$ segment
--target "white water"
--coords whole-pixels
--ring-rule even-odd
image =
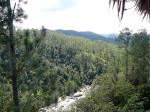
[[[85,97],[87,92],[89,92],[90,88],[90,86],[85,86],[71,96],[68,96],[64,98],[66,99],[62,99],[61,96],[58,100],[58,103],[57,104],[53,104],[48,107],[43,108],[39,109],[39,111],[37,112],[57,112],[66,111],[70,110],[73,104],[80,99]]]

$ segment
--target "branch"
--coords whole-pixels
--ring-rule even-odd
[[[16,7],[16,1],[13,9],[12,18],[13,20],[15,13],[14,15]]]

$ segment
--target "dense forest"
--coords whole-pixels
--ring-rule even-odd
[[[150,55],[150,35],[144,30],[140,30],[140,31],[136,33],[132,33],[128,28],[124,28],[120,33],[116,40],[118,43],[117,47],[118,46],[122,52],[118,52],[122,54],[116,54],[110,57],[113,61],[108,60],[110,63],[106,66],[108,66],[106,72],[101,74],[99,77],[98,75],[94,81],[93,80],[91,92],[87,95],[87,97],[77,102],[76,106],[77,107],[72,109],[73,112],[77,111],[78,112],[149,112],[150,110],[150,86],[149,82],[150,74],[150,59],[149,61]],[[120,57],[117,60],[116,57]]]
[[[71,95],[84,85],[92,85],[91,92],[87,96],[87,97],[76,103],[76,107],[77,111],[82,112],[132,112],[144,112],[149,109],[150,100],[150,92],[149,77],[150,73],[149,64],[150,36],[143,30],[133,34],[129,29],[125,28],[120,33],[116,40],[118,44],[103,42],[105,41],[93,41],[79,37],[74,38],[74,37],[65,35],[54,31],[47,31],[45,36],[38,42],[40,37],[43,35],[41,30],[23,30],[17,29],[15,32],[16,38],[17,64],[17,68],[20,69],[17,82],[20,102],[20,111],[26,112],[30,112],[37,111],[40,107],[48,106],[53,103],[56,103],[60,96],[64,97],[67,95]],[[1,104],[0,107],[3,112],[8,112],[13,110],[13,102],[12,95],[11,82],[9,74],[10,69],[9,64],[8,51],[5,46],[5,42],[1,37],[1,56],[0,99]],[[23,68],[19,67],[23,66]],[[73,112],[76,110],[72,110]]]
[[[101,41],[93,41],[89,40],[79,37],[74,38],[74,37],[64,35],[64,34],[51,31],[47,31],[47,35],[44,38],[39,45],[36,44],[38,36],[41,36],[41,31],[35,30],[21,30],[17,29],[15,33],[17,38],[16,37],[17,53],[17,69],[23,64],[24,65],[21,71],[18,76],[18,87],[20,103],[20,107],[24,112],[34,111],[44,106],[49,105],[52,103],[57,102],[58,97],[61,96],[69,95],[73,93],[79,89],[83,85],[88,85],[92,83],[93,79],[103,73],[105,73],[108,68],[109,63],[117,59],[116,54],[121,51],[115,45]],[[0,83],[1,87],[1,96],[0,98],[2,111],[8,111],[12,110],[13,105],[12,101],[11,92],[12,92],[11,87],[11,82],[9,79],[9,65],[7,56],[8,50],[4,47],[2,47],[1,52],[1,70],[2,74]],[[26,52],[30,52],[27,50],[31,50],[36,49],[27,56]]]
[[[139,30],[136,34],[127,28],[123,29],[117,37],[115,43],[108,42],[100,40],[92,41],[81,37],[77,37],[67,35],[46,29],[44,26],[40,29],[23,29],[15,27],[14,23],[21,22],[28,17],[24,12],[22,5],[27,3],[25,0],[20,0],[12,5],[11,0],[0,0],[0,112],[37,112],[40,108],[45,107],[57,102],[59,97],[65,98],[66,95],[71,95],[77,91],[84,85],[90,85],[91,89],[85,98],[78,100],[72,107],[71,112],[149,112],[150,110],[150,58],[150,35],[144,30]],[[123,0],[122,8],[122,12],[124,10],[125,0]],[[114,0],[114,4],[119,1]],[[122,0],[118,5],[122,4]],[[121,18],[123,17],[123,12]],[[119,7],[118,11],[120,11]]]

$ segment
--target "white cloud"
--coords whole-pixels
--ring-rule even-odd
[[[141,17],[139,16],[133,11],[132,10],[126,13],[122,22],[120,24],[118,19],[116,10],[111,10],[111,7],[109,10],[109,6],[108,4],[109,0],[42,0],[36,1],[38,0],[30,0],[25,9],[29,17],[22,25],[23,27],[28,28],[38,28],[42,26],[43,25],[50,29],[70,29],[84,31],[93,31],[99,33],[106,33],[119,32],[120,29],[126,26],[134,30],[139,30],[137,29],[145,28],[150,29],[150,25],[146,21],[142,21]]]

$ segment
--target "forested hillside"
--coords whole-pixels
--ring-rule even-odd
[[[17,56],[17,69],[19,74],[17,84],[18,84],[18,88],[20,103],[20,109],[25,112],[33,112],[42,107],[48,106],[52,103],[57,102],[58,97],[61,96],[69,95],[73,93],[79,89],[83,85],[87,85],[91,84],[94,79],[99,76],[103,73],[105,73],[108,68],[111,61],[116,60],[115,55],[118,55],[119,49],[115,45],[101,41],[92,41],[78,37],[75,38],[71,36],[67,36],[60,33],[55,32],[51,31],[48,31],[45,37],[42,37],[42,42],[41,40],[39,45],[35,44],[39,41],[39,38],[42,32],[37,30],[20,30],[18,29],[15,33],[16,37],[17,37],[15,42],[16,46]],[[0,78],[0,109],[4,112],[11,111],[13,108],[11,84],[12,83],[10,79],[9,72],[9,58],[7,58],[7,52],[8,54],[7,48],[4,47],[4,42],[2,45],[3,40],[1,40],[1,59],[0,63],[1,67],[1,72],[2,74]],[[27,51],[29,53],[27,56]]]
[[[74,96],[74,104],[65,106],[70,108],[68,112],[150,112],[150,36],[146,30],[138,30],[135,34],[128,28],[121,30],[119,36],[118,34],[115,40],[116,43],[111,42],[102,36],[91,32],[85,32],[67,31],[65,36],[65,31],[58,32],[49,30],[43,26],[41,29],[26,29],[22,27],[16,27],[18,24],[23,22],[27,17],[23,8],[25,8],[26,0],[0,0],[0,112],[36,112],[42,110],[45,112],[45,107],[49,106],[55,108],[59,98],[63,99],[70,94],[70,99]],[[49,24],[48,22],[63,23],[60,26],[66,27],[65,23],[68,19],[67,24],[72,25],[71,21],[73,21],[75,26],[80,25],[75,28],[82,28],[80,24],[86,25],[83,28],[87,27],[95,29],[99,28],[97,23],[102,21],[105,23],[101,30],[105,29],[109,31],[109,27],[116,28],[116,27],[110,25],[111,21],[118,25],[110,16],[105,16],[108,20],[104,18],[100,20],[94,14],[98,14],[100,13],[95,13],[100,6],[96,3],[104,3],[99,0],[95,1],[87,1],[82,3],[82,7],[76,7],[81,5],[77,5],[73,2],[58,0],[53,8],[49,9],[48,1],[40,2],[32,0],[29,10],[31,13],[34,8],[33,15],[37,13],[37,17],[31,17],[33,21],[28,22],[32,27],[37,26],[42,22]],[[146,17],[150,16],[149,0],[130,0],[138,12]],[[114,6],[117,5],[119,20],[123,19],[124,12],[129,7],[125,7],[128,0],[109,0],[110,5]],[[50,12],[57,16],[50,21],[47,15]],[[82,92],[83,94],[77,95],[74,93],[78,91]],[[91,23],[92,21],[96,23],[93,28]],[[104,17],[102,11],[100,14],[100,18]],[[41,9],[43,2],[45,9]],[[69,8],[76,12],[76,14],[69,10]],[[67,14],[65,19],[63,18],[63,14]],[[78,12],[85,8],[87,8],[82,12]],[[83,19],[90,19],[90,22]],[[101,10],[105,9],[105,4]],[[70,19],[72,13],[73,20]],[[66,13],[60,10],[66,10]],[[56,25],[52,25],[53,29]],[[92,11],[95,7],[96,4],[96,9]],[[89,93],[85,94],[87,90]],[[85,12],[88,10],[87,15]],[[74,8],[71,6],[74,4]],[[32,6],[37,6],[38,8],[34,7]],[[66,6],[68,6],[68,12]],[[36,22],[37,25],[33,24]]]
[[[17,79],[17,86],[20,105],[19,104],[20,111],[27,112],[33,112],[43,107],[48,106],[52,104],[57,102],[59,97],[64,97],[67,95],[71,95],[84,85],[92,85],[91,93],[87,95],[87,97],[78,101],[76,105],[73,106],[72,111],[85,112],[147,112],[150,108],[149,109],[150,99],[150,91],[149,79],[150,73],[149,69],[150,43],[149,44],[150,37],[144,29],[138,32],[133,34],[128,28],[123,29],[117,38],[118,45],[110,43],[103,41],[93,41],[86,39],[78,37],[68,36],[54,31],[38,30],[33,29],[31,30],[22,30],[18,29],[15,31],[16,41],[15,40],[16,48],[16,64],[18,76]],[[9,52],[5,46],[6,42],[1,36],[1,54],[0,67],[1,71],[0,84],[0,108],[2,112],[8,112],[14,110],[12,95],[12,91],[11,87],[12,83],[10,73],[11,67],[10,69],[8,54]]]
[[[77,103],[75,107],[73,107],[72,112],[76,112],[74,111],[81,112],[149,112],[150,110],[150,83],[149,85],[150,77],[150,58],[149,60],[150,54],[150,37],[145,30],[141,30],[138,32],[133,34],[128,28],[126,28],[122,30],[117,38],[118,43],[118,47],[122,49],[122,56],[120,55],[120,60],[117,60],[113,57],[119,56],[117,53],[110,58],[113,59],[113,63],[109,63],[108,67],[106,71],[106,72],[99,76],[94,80],[90,94],[88,94],[86,98],[81,100]]]
[[[79,36],[92,40],[102,40],[108,42],[115,42],[115,39],[116,35],[114,34],[109,34],[111,35],[107,34],[108,35],[104,34],[105,35],[94,33],[95,32],[85,31],[85,32],[70,30],[64,30],[60,29],[55,31],[60,32],[61,32],[67,35]]]

